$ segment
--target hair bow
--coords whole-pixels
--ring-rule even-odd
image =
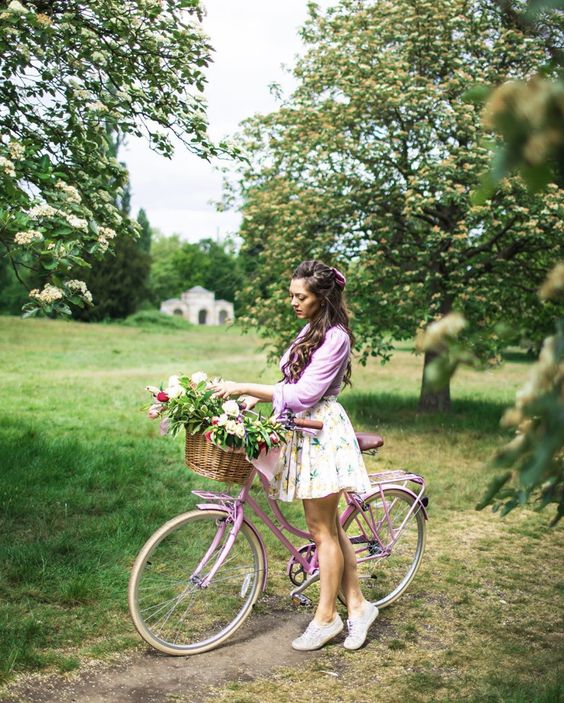
[[[344,289],[346,282],[346,277],[337,269],[333,267],[331,269],[334,275],[336,283],[339,288]]]

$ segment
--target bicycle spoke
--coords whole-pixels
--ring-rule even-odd
[[[357,557],[359,579],[363,586],[363,592],[368,599],[381,605],[385,605],[396,599],[407,586],[412,579],[418,567],[424,547],[425,519],[411,493],[397,488],[385,488],[380,492],[376,493],[364,500],[361,508],[351,515],[345,528],[353,546]]]
[[[245,523],[235,534],[229,525],[218,533],[217,521],[226,519],[224,512],[212,510],[192,512],[180,517],[176,523],[172,522],[165,533],[158,533],[149,541],[135,563],[130,589],[130,607],[138,631],[153,646],[170,653],[198,651],[202,648],[210,648],[213,642],[222,640],[243,621],[258,596],[264,572],[262,554],[258,541],[249,527]],[[207,586],[200,587],[213,572],[213,576]]]

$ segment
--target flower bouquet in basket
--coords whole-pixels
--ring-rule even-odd
[[[175,436],[181,428],[185,428],[187,439],[186,449],[187,463],[191,468],[201,461],[191,458],[199,453],[202,462],[210,461],[216,464],[226,461],[226,456],[236,454],[240,457],[232,457],[231,462],[244,461],[248,472],[251,468],[245,460],[256,459],[262,451],[267,451],[285,440],[285,429],[272,419],[246,409],[243,402],[212,397],[211,386],[222,379],[209,380],[204,372],[195,372],[191,376],[181,375],[169,377],[167,388],[145,387],[153,396],[153,403],[147,412],[151,419],[161,418],[161,433]],[[198,467],[197,471],[206,475],[211,475]],[[238,480],[221,478],[219,480]]]

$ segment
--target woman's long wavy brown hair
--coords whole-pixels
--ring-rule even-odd
[[[349,315],[344,301],[343,290],[337,283],[334,269],[319,261],[312,260],[302,262],[294,271],[292,279],[302,279],[307,290],[320,298],[321,305],[317,314],[309,322],[309,329],[292,348],[289,360],[284,365],[282,370],[286,379],[293,383],[297,381],[310,362],[314,351],[323,343],[327,332],[331,327],[339,326],[347,332],[352,348],[355,342],[355,338],[349,326]],[[350,356],[343,380],[344,384],[350,385],[351,367]]]

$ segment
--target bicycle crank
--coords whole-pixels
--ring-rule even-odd
[[[309,606],[313,603],[310,598],[300,593],[292,594],[291,593],[292,603],[295,606]]]

